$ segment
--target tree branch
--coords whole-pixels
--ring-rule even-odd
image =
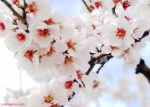
[[[83,0],[82,1],[86,7],[89,12],[91,13],[92,12],[90,8],[88,7],[87,3]]]
[[[24,18],[19,14],[15,11],[11,4],[5,0],[0,0],[13,12],[13,16],[14,15],[18,18],[26,25],[26,23],[27,23],[25,18]]]
[[[23,1],[23,18],[27,19],[26,18],[26,11],[25,11],[27,7],[26,1],[24,0]]]
[[[112,58],[114,57],[110,54],[107,55],[105,60],[101,61],[100,65],[101,63],[101,65],[96,72],[98,74],[103,66]]]
[[[106,62],[108,62],[113,56],[110,54],[102,54],[96,57],[91,57],[91,60],[89,61],[90,67],[86,73],[84,74],[89,75],[91,71],[94,67],[96,64],[102,64],[101,68],[100,69],[102,68]],[[97,71],[97,73],[100,73],[98,72],[101,70]]]
[[[146,31],[145,31],[141,38],[140,37],[137,41],[136,39],[135,42],[141,42],[141,40],[145,37],[149,35],[149,32],[150,30]]]
[[[136,74],[141,73],[146,77],[149,83],[150,83],[150,68],[146,65],[144,60],[142,59],[141,59],[139,64],[137,66],[135,74],[136,72]]]

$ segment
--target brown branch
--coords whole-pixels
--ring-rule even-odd
[[[102,54],[96,57],[91,57],[91,60],[89,62],[90,67],[86,73],[84,74],[89,75],[92,70],[96,64],[102,64],[102,67],[99,69],[101,69],[105,63],[109,61],[109,59],[113,57],[111,54]],[[99,73],[100,70],[97,72]]]
[[[146,77],[149,83],[150,83],[150,68],[146,65],[144,60],[142,59],[141,59],[139,64],[137,66],[135,74],[136,72],[136,74],[141,73]]]

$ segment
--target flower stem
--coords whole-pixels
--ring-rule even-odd
[[[16,12],[12,6],[9,2],[5,0],[0,0],[13,12],[13,16],[14,15],[18,18],[26,25],[27,23],[26,19]]]
[[[91,13],[92,12],[90,8],[88,7],[87,3],[83,0],[82,1],[86,7],[89,12]]]

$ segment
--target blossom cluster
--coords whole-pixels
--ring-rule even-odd
[[[140,60],[141,56],[141,51],[145,46],[146,41],[149,41],[150,39],[148,35],[149,35],[149,23],[148,14],[143,11],[143,8],[145,8],[145,6],[148,6],[148,0],[143,1],[133,0],[86,0],[88,5],[87,6],[91,9],[92,13],[90,15],[87,20],[89,21],[88,26],[91,26],[90,35],[93,35],[98,40],[97,42],[102,45],[101,50],[103,53],[110,54],[115,57],[119,58],[123,58],[125,59],[124,68],[126,69],[130,68],[135,69]],[[144,35],[147,31],[148,34]],[[148,8],[144,10],[149,10]]]
[[[82,98],[85,100],[98,98],[101,94],[105,86],[98,74],[92,71],[89,61],[95,56],[108,55],[112,55],[112,57],[121,58],[125,58],[124,65],[126,69],[131,68],[135,69],[140,60],[141,56],[140,52],[145,46],[146,41],[150,41],[149,35],[143,35],[146,31],[149,32],[149,19],[148,12],[142,11],[146,8],[148,11],[149,7],[148,0],[141,1],[133,0],[85,0],[84,2],[91,13],[86,13],[84,19],[73,17],[64,16],[60,13],[51,9],[49,0],[45,0],[41,2],[41,0],[26,0],[22,1],[16,0],[1,0],[0,5],[0,28],[0,38],[4,38],[6,47],[14,53],[17,60],[17,67],[27,72],[29,76],[37,78],[45,78],[48,82],[32,89],[31,90],[29,95],[21,97],[17,99],[11,99],[10,102],[17,103],[25,103],[24,107],[61,107],[66,105],[72,107],[80,106],[83,101],[78,99]]]

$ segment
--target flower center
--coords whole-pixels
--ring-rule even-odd
[[[70,81],[66,81],[65,84],[65,88],[67,89],[71,89],[73,85],[73,81],[71,79]]]
[[[130,52],[130,48],[128,48],[125,50],[124,51],[126,54]]]
[[[94,6],[90,5],[89,7],[92,12],[94,10]]]
[[[45,24],[50,25],[54,24],[53,20],[51,19],[53,18],[48,18],[50,19],[44,20],[44,22]]]
[[[68,48],[75,50],[74,46],[78,43],[72,42],[72,40],[69,41],[67,43]]]
[[[51,103],[54,99],[52,96],[48,95],[47,97],[44,97],[44,102],[47,103]]]
[[[120,38],[124,38],[126,34],[126,31],[122,28],[118,28],[116,35],[117,36]]]
[[[119,0],[113,0],[114,3],[117,4],[121,1]]]
[[[26,37],[23,33],[18,33],[16,36],[16,38],[19,39],[17,40],[21,42],[25,41]]]
[[[70,56],[66,56],[65,59],[64,64],[68,64],[73,62],[73,60],[71,56],[69,57]]]
[[[98,8],[102,6],[102,3],[98,1],[96,3],[95,1],[95,6]]]
[[[0,30],[4,31],[6,29],[4,23],[2,22],[0,22]]]
[[[37,31],[39,35],[40,36],[44,38],[49,36],[50,34],[50,33],[49,29],[38,29]]]
[[[97,29],[96,28],[96,27],[93,23],[92,26],[93,30]]]
[[[33,55],[35,52],[32,50],[28,50],[26,51],[24,56],[32,62],[34,61],[32,61]]]
[[[76,71],[78,79],[81,79],[83,74],[80,70],[78,70]]]
[[[131,6],[130,2],[126,1],[124,3],[123,1],[123,5],[122,3],[124,9],[126,10],[126,7],[127,9],[130,5]]]
[[[54,47],[51,46],[49,51],[48,51],[46,55],[49,56],[50,56],[55,52]]]
[[[115,46],[113,46],[111,45],[110,47],[112,50],[117,49],[119,48]]]
[[[32,2],[32,3],[28,5],[29,11],[32,13],[37,14],[35,13],[39,10],[37,5],[36,2]]]
[[[97,88],[99,86],[99,82],[95,81],[93,83],[93,88]]]
[[[18,4],[19,2],[19,0],[12,0],[13,4]]]
[[[62,107],[60,105],[56,104],[53,105],[49,107]]]

